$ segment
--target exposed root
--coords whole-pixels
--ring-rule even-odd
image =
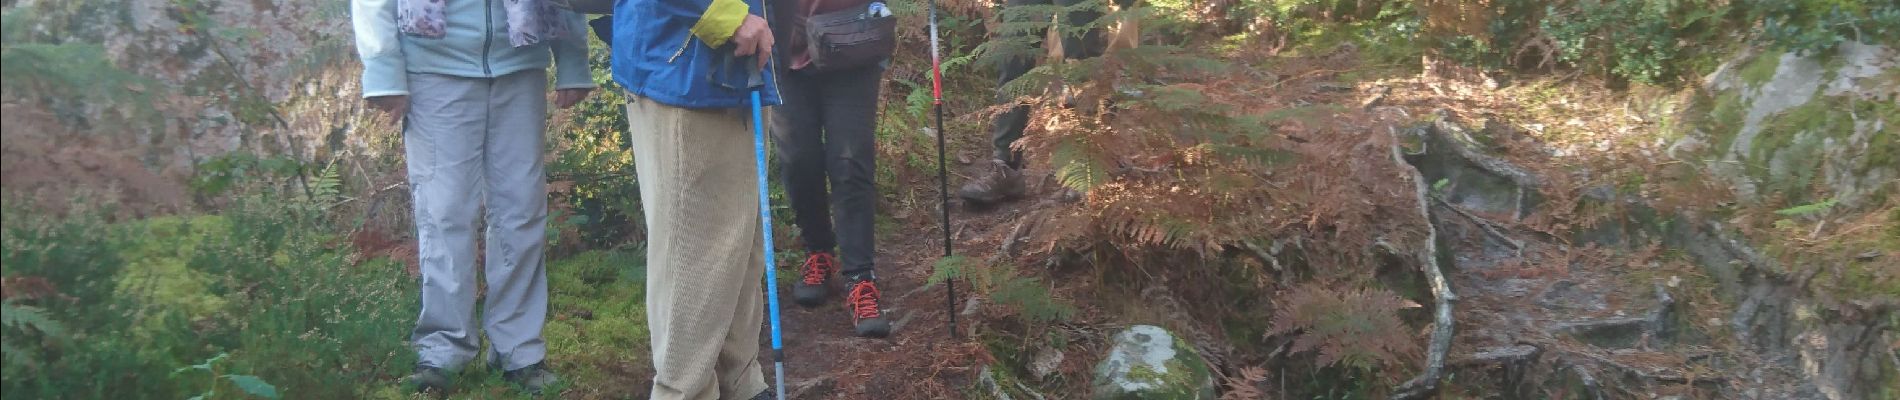
[[[1568,367],[1576,376],[1589,398],[1595,400],[1602,400],[1605,398],[1600,384],[1589,370],[1575,363],[1571,363]]]
[[[1439,196],[1433,195],[1432,198],[1445,207],[1466,218],[1479,225],[1482,230],[1495,238],[1500,240],[1507,244],[1516,252],[1518,257],[1522,257],[1525,245],[1522,242],[1511,237],[1502,232],[1501,228],[1498,228],[1496,223],[1470,213],[1462,209],[1451,204]]]
[[[1277,258],[1267,250],[1256,244],[1250,241],[1244,244],[1245,248],[1267,265],[1277,275],[1282,275],[1286,274],[1286,270]]]
[[[1030,387],[1019,381],[1013,384],[1027,396],[1036,400],[1046,400],[1046,397],[1041,394],[1041,393],[1034,390]]]
[[[1028,217],[1022,218],[1018,221],[1001,244],[1000,250],[990,257],[989,264],[995,264],[1010,257],[1014,257],[1020,252],[1020,245],[1028,242],[1028,234],[1035,226],[1030,222],[1041,219],[1039,213],[1031,213]]]
[[[1665,383],[1672,384],[1716,385],[1724,382],[1729,378],[1718,375],[1706,375],[1692,376],[1631,365],[1612,358],[1589,352],[1580,352],[1575,351],[1566,353],[1585,358],[1596,364],[1619,372],[1626,376],[1653,384]],[[1573,364],[1573,368],[1581,369],[1579,365]]]
[[[1418,376],[1396,387],[1389,398],[1395,400],[1417,399],[1425,397],[1435,392],[1443,374],[1445,364],[1452,342],[1454,331],[1453,302],[1457,300],[1437,262],[1436,232],[1434,228],[1427,230],[1424,242],[1417,252],[1421,268],[1425,274],[1435,301],[1435,310],[1433,330],[1428,349],[1425,367]],[[1427,226],[1431,226],[1430,204],[1427,198],[1429,189],[1422,174],[1404,160],[1401,142],[1393,133],[1390,153],[1394,162],[1408,173],[1416,189],[1416,203],[1420,218]]]
[[[1449,121],[1450,112],[1446,110],[1438,110],[1439,120],[1432,128],[1426,130],[1428,134],[1439,136],[1453,154],[1472,165],[1497,176],[1509,179],[1523,190],[1533,190],[1542,185],[1542,180],[1536,175],[1522,169],[1510,162],[1471,148],[1467,143],[1477,142],[1464,127]]]

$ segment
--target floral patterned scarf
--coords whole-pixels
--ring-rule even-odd
[[[566,37],[568,28],[559,14],[560,8],[550,0],[503,0],[507,16],[507,31],[511,45],[518,47],[535,44],[547,39]],[[397,22],[401,33],[428,38],[442,38],[446,31],[445,0],[398,0]]]

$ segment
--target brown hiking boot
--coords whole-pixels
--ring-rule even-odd
[[[829,252],[819,251],[810,254],[800,268],[801,280],[793,285],[792,294],[795,302],[801,306],[812,307],[822,305],[829,293],[827,284],[832,272],[838,270],[838,262],[834,255]]]
[[[881,295],[872,280],[859,280],[852,285],[846,300],[846,305],[852,315],[855,331],[858,336],[865,337],[880,338],[888,336],[891,330],[891,325],[882,315],[879,303]]]
[[[1024,195],[1026,188],[1021,171],[1000,160],[992,160],[984,174],[965,184],[959,191],[959,196],[967,201],[985,204],[1016,199]]]

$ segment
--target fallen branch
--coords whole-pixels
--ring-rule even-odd
[[[1245,248],[1268,265],[1276,274],[1285,274],[1286,271],[1277,258],[1265,249],[1250,241],[1243,242]]]
[[[1404,169],[1414,183],[1419,216],[1428,228],[1418,256],[1435,301],[1433,332],[1429,344],[1425,367],[1418,376],[1396,387],[1389,398],[1393,400],[1407,400],[1423,398],[1435,392],[1444,372],[1444,368],[1454,334],[1454,321],[1452,305],[1456,298],[1438,264],[1436,251],[1436,228],[1432,226],[1428,197],[1429,189],[1422,174],[1404,160],[1399,138],[1393,133],[1390,151],[1393,163]]]
[[[1542,353],[1542,349],[1536,346],[1525,344],[1519,344],[1510,346],[1488,348],[1475,353],[1468,357],[1451,363],[1455,367],[1469,368],[1474,367],[1487,367],[1531,362]]]
[[[1011,257],[1015,257],[1019,249],[1019,245],[1026,240],[1026,236],[1028,232],[1033,226],[1027,222],[1035,219],[1035,215],[1031,215],[1018,221],[1001,244],[1000,250],[991,256],[990,263],[994,264]],[[962,229],[959,229],[959,236]]]

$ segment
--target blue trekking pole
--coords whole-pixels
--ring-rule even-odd
[[[775,255],[769,201],[766,143],[762,119],[762,105],[760,87],[753,87],[750,92],[751,108],[753,118],[755,158],[758,181],[760,211],[764,247],[765,277],[770,322],[772,354],[775,366],[775,399],[785,399],[785,386],[784,359],[774,260]]]
[[[770,212],[766,138],[763,124],[761,91],[765,87],[761,68],[752,67],[757,64],[752,57],[733,57],[727,52],[711,79],[719,85],[732,89],[741,89],[749,92],[753,128],[759,211],[761,219],[765,270],[764,279],[768,304],[772,353],[774,365],[776,399],[785,399],[785,379],[781,324],[777,288],[773,227]],[[733,80],[744,79],[743,85],[733,85]]]

